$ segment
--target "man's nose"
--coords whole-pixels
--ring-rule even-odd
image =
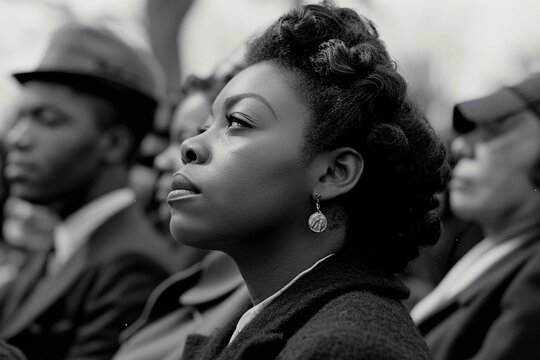
[[[466,136],[460,136],[452,141],[451,148],[451,152],[453,161],[457,162],[462,158],[466,158],[470,159],[474,158],[474,145],[468,140]]]
[[[21,119],[15,123],[11,129],[7,132],[6,137],[6,146],[8,150],[13,148],[24,149],[29,147],[32,142],[30,130],[30,122]]]

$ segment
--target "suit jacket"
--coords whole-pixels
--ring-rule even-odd
[[[418,325],[426,340],[435,359],[440,360],[488,359],[492,360],[503,359],[540,359],[540,241],[535,239],[528,242],[495,265],[466,289],[442,306]]]
[[[0,337],[21,349],[29,359],[83,359],[87,360],[109,359],[118,347],[118,335],[136,318],[153,288],[170,274],[170,256],[165,244],[152,229],[148,222],[135,206],[131,206],[116,214],[95,231],[89,239],[56,274],[42,279],[23,303],[13,312],[4,315],[0,328]],[[17,280],[11,284],[17,286]]]
[[[430,359],[427,347],[401,302],[409,293],[397,277],[382,271],[377,271],[363,266],[353,252],[342,252],[328,258],[311,271],[300,278],[265,307],[237,336],[228,346],[229,340],[244,309],[221,331],[210,339],[200,335],[193,335],[188,338],[183,360],[206,359],[282,359],[386,359]]]

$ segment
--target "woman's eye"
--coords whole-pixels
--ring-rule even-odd
[[[227,128],[251,128],[253,127],[251,123],[249,121],[244,115],[237,113],[227,114],[226,119],[228,124]]]

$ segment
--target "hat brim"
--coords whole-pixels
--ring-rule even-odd
[[[14,73],[13,76],[19,83],[24,84],[30,81],[41,81],[64,84],[84,92],[100,97],[109,98],[118,96],[125,97],[132,97],[135,104],[139,101],[150,106],[156,106],[157,102],[153,97],[149,95],[125,85],[108,79],[87,74],[58,71],[33,71],[33,72]]]

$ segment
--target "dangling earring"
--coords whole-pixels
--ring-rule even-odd
[[[327,219],[323,213],[321,212],[320,207],[319,200],[321,196],[319,192],[315,193],[314,198],[316,202],[316,212],[311,215],[308,220],[308,224],[310,229],[315,233],[319,233],[325,230],[327,226]]]

